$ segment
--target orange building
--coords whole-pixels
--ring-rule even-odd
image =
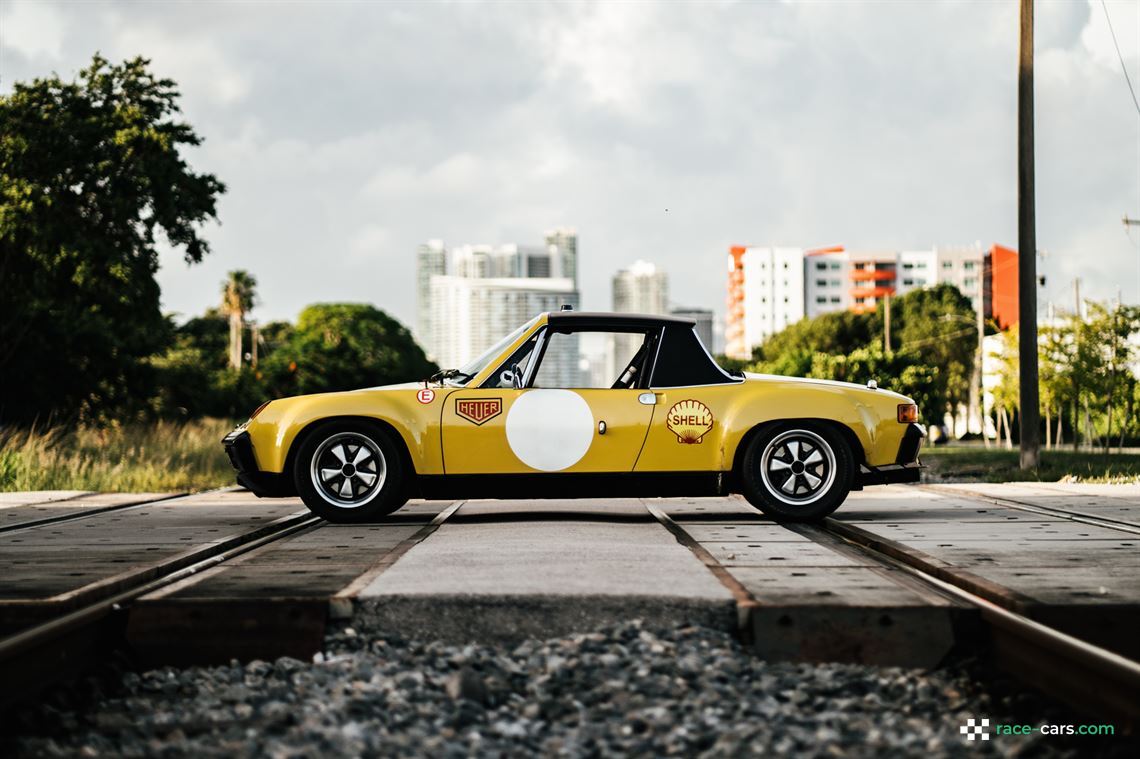
[[[985,294],[987,302],[986,315],[994,320],[1002,331],[1018,322],[1019,315],[1018,252],[997,244],[993,244],[987,257],[985,274],[986,288]]]

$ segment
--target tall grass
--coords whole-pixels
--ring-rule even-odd
[[[0,491],[55,490],[85,490],[111,492],[174,492],[202,490],[232,484],[235,479],[219,440],[233,425],[228,421],[209,419],[187,423],[160,423],[69,429],[11,430],[0,433]]]

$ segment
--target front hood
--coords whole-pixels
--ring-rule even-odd
[[[854,383],[831,380],[774,375],[745,372],[744,375],[747,381],[762,382],[773,382],[794,385],[837,387],[853,391],[859,391],[885,397],[895,397],[904,401],[910,401],[910,399],[896,392],[882,388],[872,389],[864,385]]]
[[[387,391],[394,390],[406,390],[427,387],[432,387],[437,388],[442,386],[438,383],[427,383],[422,380],[418,381],[392,384],[360,389],[346,392],[358,393],[363,392]]]

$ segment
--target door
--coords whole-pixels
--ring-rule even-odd
[[[580,473],[631,472],[634,467],[653,417],[654,407],[637,387],[614,387],[610,375],[615,364],[628,373],[629,362],[614,361],[612,352],[604,356],[605,368],[587,372],[582,365],[580,332],[550,332],[539,337],[537,367],[526,367],[526,388],[501,387],[510,380],[510,366],[497,369],[487,387],[454,389],[447,397],[441,414],[445,473],[450,474],[516,474],[546,472]],[[633,351],[644,343],[645,335],[636,335]]]

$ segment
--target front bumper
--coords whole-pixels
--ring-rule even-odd
[[[920,449],[926,434],[924,425],[913,423],[908,425],[897,453],[895,463],[876,467],[861,464],[856,479],[856,487],[860,490],[863,486],[919,482],[923,466],[919,458]]]
[[[260,497],[282,497],[294,494],[288,477],[283,474],[263,472],[258,469],[249,433],[240,426],[225,436],[222,440],[226,453],[235,471],[238,484]]]

